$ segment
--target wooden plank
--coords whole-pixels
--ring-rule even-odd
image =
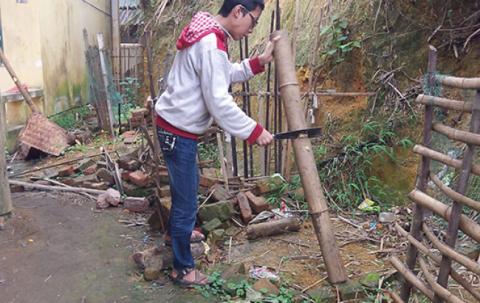
[[[10,214],[12,210],[12,204],[10,191],[7,174],[7,167],[5,155],[6,139],[6,123],[5,106],[3,102],[0,94],[0,217]]]
[[[441,108],[455,110],[464,112],[471,113],[473,104],[470,102],[461,101],[438,97],[421,94],[416,98],[415,102],[420,104],[436,106]]]
[[[426,105],[425,107],[423,133],[423,145],[428,148],[431,146],[432,134],[431,130],[434,116],[434,109],[432,105]],[[427,92],[430,95],[434,95],[435,80],[434,76],[436,71],[437,59],[437,51],[434,47],[430,45],[428,55],[428,83],[431,91]],[[410,234],[416,239],[420,241],[422,237],[421,232],[421,227],[424,217],[424,209],[419,205],[415,204],[411,229]],[[420,173],[416,187],[422,191],[426,191],[428,184],[428,177],[430,173],[430,157],[423,154],[420,169]],[[413,271],[416,263],[417,249],[414,245],[410,245],[407,252],[406,264],[408,269]],[[409,301],[411,286],[406,280],[402,285],[400,296],[405,302]]]
[[[471,170],[472,170],[476,147],[474,143],[469,143],[465,152],[460,171],[456,188],[456,192],[463,195],[467,192],[469,178]],[[451,208],[450,214],[448,217],[448,228],[445,243],[453,249],[456,243],[458,234],[458,230],[461,225],[460,221],[462,216],[462,209],[463,205],[455,201],[454,201]],[[471,120],[470,133],[476,134],[480,133],[480,90],[477,92],[473,106],[473,110]],[[446,288],[448,284],[448,279],[451,266],[451,260],[449,256],[443,255],[437,282],[442,287]],[[434,301],[438,303],[443,302],[444,297],[439,294],[437,294]],[[480,228],[479,226],[478,236],[476,240],[480,243]]]

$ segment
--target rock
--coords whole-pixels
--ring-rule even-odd
[[[97,178],[101,181],[103,181],[108,183],[111,185],[115,184],[115,179],[112,173],[108,170],[104,168],[100,168],[96,173]]]
[[[213,189],[214,191],[212,195],[212,198],[216,201],[224,201],[229,199],[233,196],[226,190],[226,188],[219,184],[215,184]]]
[[[15,193],[24,192],[25,190],[25,188],[23,186],[19,185],[10,184],[9,187],[10,187],[10,191],[11,193]]]
[[[206,204],[200,208],[198,213],[199,217],[202,222],[207,222],[213,220],[215,217],[221,221],[225,221],[231,218],[234,213],[234,209],[231,201],[223,201],[219,202],[210,204]]]
[[[69,183],[68,181],[66,182],[64,181],[65,184],[76,187],[84,187],[85,184],[90,183],[96,183],[97,181],[96,176],[90,175],[82,175],[84,176],[79,176],[69,180],[71,180]]]
[[[337,302],[337,296],[336,292],[334,288],[329,286],[322,286],[320,287],[316,287],[311,289],[307,291],[307,294],[311,297],[313,301],[318,302]]]
[[[75,173],[75,169],[73,165],[69,165],[62,168],[58,171],[58,176],[63,177],[67,177],[73,175]]]
[[[97,197],[96,206],[97,209],[105,209],[109,207],[110,205],[108,201],[107,202],[108,196],[108,194],[104,193]]]
[[[218,228],[222,226],[222,222],[217,218],[215,218],[202,225],[202,228],[205,232],[207,234]]]
[[[259,197],[255,196],[252,192],[248,191],[245,194],[247,198],[251,208],[257,214],[263,211],[268,210],[270,209],[270,205],[267,203],[265,198],[263,197]]]
[[[164,267],[162,258],[148,258],[145,262],[144,279],[147,281],[151,281],[159,279],[160,276],[163,268]]]
[[[241,192],[236,196],[240,210],[241,217],[244,223],[248,224],[252,219],[253,218],[252,211],[249,204],[248,200],[245,194]]]
[[[43,171],[42,173],[44,177],[48,178],[53,179],[59,176],[59,171],[53,168],[49,168],[44,170]]]
[[[129,197],[131,198],[127,198],[123,201],[124,205],[124,208],[128,209],[129,211],[136,212],[144,212],[148,209],[149,205],[149,201],[145,198],[135,198]]]
[[[225,234],[225,230],[223,229],[215,229],[209,233],[208,238],[209,242],[214,245],[218,242],[222,241]]]
[[[83,185],[83,187],[92,189],[101,190],[107,190],[110,186],[111,185],[105,182],[84,182]]]
[[[255,290],[267,295],[277,295],[279,294],[279,290],[277,286],[276,286],[267,279],[265,278],[261,279],[260,279],[251,287]]]
[[[106,161],[97,161],[96,164],[98,169],[103,169],[101,168],[108,169],[108,165]]]
[[[151,188],[141,188],[135,185],[128,182],[123,182],[123,186],[124,192],[127,196],[136,197],[146,197],[152,194],[153,194],[155,189]]]
[[[119,168],[130,171],[134,171],[140,168],[140,163],[138,160],[130,158],[131,157],[127,157],[125,158],[120,158],[118,161]]]
[[[369,273],[363,276],[359,279],[359,283],[364,286],[370,288],[377,288],[378,286],[379,281],[381,277],[378,273],[372,272],[373,273]]]
[[[146,187],[149,183],[151,178],[142,171],[138,170],[137,171],[131,172],[129,175],[129,181],[136,185],[140,187]]]
[[[246,265],[243,263],[236,263],[238,264],[233,264],[228,266],[225,270],[222,271],[221,278],[225,280],[228,280],[233,277],[238,275],[239,274],[245,275],[247,271],[246,269]]]
[[[120,194],[117,190],[109,188],[106,192],[98,196],[97,200],[96,207],[100,209],[104,209],[109,207],[109,205],[116,206],[114,207],[118,206],[121,201],[121,196]]]

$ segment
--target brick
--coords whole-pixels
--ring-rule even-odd
[[[59,176],[59,171],[53,168],[49,168],[44,170],[43,169],[42,175],[43,173],[43,176],[48,178],[53,179]]]
[[[213,178],[205,176],[206,175],[202,175],[200,176],[199,185],[202,187],[209,188],[218,183],[219,182],[218,179]]]
[[[88,167],[83,170],[84,175],[91,175],[95,174],[96,170],[97,172],[97,168],[96,164],[93,165]]]
[[[284,179],[279,175],[277,174],[265,179],[262,179],[256,182],[253,192],[255,195],[260,196],[266,193],[270,192],[275,188],[285,183]]]
[[[212,198],[216,201],[224,201],[229,199],[233,196],[226,190],[226,188],[219,184],[215,184],[214,187],[214,191],[212,195]]]
[[[225,234],[225,230],[223,229],[215,229],[209,233],[208,238],[209,242],[214,245],[219,242],[223,240]]]
[[[221,221],[225,221],[229,220],[234,213],[234,209],[233,206],[232,201],[223,201],[210,204],[206,204],[200,208],[198,213],[199,217],[202,222],[207,222],[217,218]]]
[[[119,168],[130,171],[134,171],[140,168],[140,163],[138,160],[129,158],[127,159],[119,159],[118,162]]]
[[[138,170],[137,171],[131,172],[129,175],[129,181],[136,185],[140,187],[146,187],[149,183],[151,178],[142,171]]]
[[[104,168],[104,169],[108,169],[108,165],[106,161],[97,161],[96,164],[97,164],[97,168],[99,169]]]
[[[70,181],[65,180],[64,183],[71,186],[78,187],[84,187],[85,184],[90,183],[96,183],[97,181],[96,176],[92,175],[82,175],[84,176],[79,176],[72,179],[70,179]]]
[[[72,165],[68,166],[66,166],[62,168],[58,171],[58,175],[61,177],[67,177],[73,175],[75,172],[75,167]]]
[[[86,169],[86,168],[96,164],[92,159],[84,159],[80,161],[76,168],[76,170],[82,171]]]
[[[221,221],[217,218],[215,218],[202,225],[202,228],[204,232],[208,234],[214,230],[222,226],[222,221]]]
[[[263,197],[259,197],[255,196],[252,192],[248,191],[245,194],[252,209],[257,214],[263,211],[268,210],[270,209],[270,205],[267,203],[265,198]]]
[[[241,192],[236,196],[240,210],[240,214],[244,223],[247,223],[251,221],[253,217],[251,208],[250,207],[248,200],[245,194]]]
[[[265,278],[261,278],[251,287],[255,290],[267,295],[278,295],[280,292],[277,286],[270,282],[270,280]]]
[[[133,131],[129,130],[131,131],[126,131],[121,134],[122,137],[125,138],[129,138],[136,137],[137,135],[137,131]]]
[[[144,212],[148,210],[149,205],[149,201],[145,198],[135,198],[129,197],[131,198],[127,198],[123,201],[124,205],[124,208],[128,209],[129,211],[136,212]]]
[[[104,182],[84,182],[83,185],[83,187],[92,189],[101,190],[107,190],[110,186],[108,183]]]
[[[102,168],[98,170],[97,169],[96,175],[98,179],[98,180],[106,182],[110,184],[111,185],[115,183],[115,179],[113,175],[109,170]]]

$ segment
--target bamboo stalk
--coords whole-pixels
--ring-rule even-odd
[[[443,85],[455,88],[464,89],[480,89],[480,78],[467,78],[448,76],[436,75],[436,80]]]
[[[432,136],[432,126],[434,114],[432,105],[425,106],[423,133],[423,145],[428,148],[431,146]],[[427,93],[433,96],[434,92],[433,89],[435,86],[435,81],[434,76],[436,71],[437,59],[437,51],[433,46],[429,45],[428,60],[428,82],[430,89]],[[421,226],[424,219],[424,209],[419,205],[415,204],[411,230],[411,235],[418,240],[422,239],[421,230]],[[422,191],[426,191],[428,184],[428,177],[430,170],[430,158],[423,154],[420,168],[420,172],[417,185],[416,187]],[[408,268],[413,271],[416,263],[417,249],[415,246],[410,245],[407,252],[406,264]],[[401,287],[401,297],[405,302],[409,301],[411,287],[406,280]]]
[[[266,95],[265,108],[266,106],[265,119],[265,128],[270,131],[270,125],[271,113],[270,109],[271,85],[271,75],[272,63],[268,63],[267,74],[267,83],[266,88],[267,90],[265,94]],[[267,146],[264,151],[265,155],[265,170],[264,175],[270,175],[270,164],[271,150],[269,146]],[[274,29],[275,13],[274,9],[271,14],[270,35],[273,33]]]
[[[476,146],[475,143],[469,142],[466,149],[460,170],[456,191],[460,194],[464,194],[467,192],[469,177],[470,179],[470,173],[474,159]],[[462,214],[462,205],[454,201],[452,205],[450,214],[447,220],[448,222],[448,228],[445,243],[453,249],[456,243],[458,235],[458,230],[461,225],[460,221]],[[475,134],[480,134],[480,89],[476,95],[471,118],[470,133]],[[446,288],[448,284],[448,278],[451,265],[451,259],[445,255],[443,256],[438,277],[438,284],[443,287]],[[435,302],[440,303],[443,301],[439,293],[435,297]],[[477,225],[478,229],[477,237],[478,236],[477,242],[480,242],[480,226]]]
[[[435,294],[450,303],[465,303],[465,301],[461,300],[439,284],[435,282],[435,278],[433,276],[428,270],[428,268],[426,262],[420,256],[419,260],[420,266],[425,278],[430,285],[434,290]]]
[[[392,264],[409,283],[416,288],[430,299],[432,300],[434,296],[434,294],[432,290],[431,290],[409,269],[397,258],[397,257],[393,256],[389,259]]]
[[[395,303],[405,303],[405,301],[403,301],[400,297],[400,296],[395,293],[391,291],[386,291],[390,297],[393,301]]]
[[[449,99],[445,98],[437,97],[421,94],[416,98],[415,102],[422,104],[427,105],[437,106],[446,109],[456,110],[469,113],[472,112],[472,103],[463,101]]]
[[[457,169],[460,169],[462,165],[462,161],[451,157],[440,152],[431,149],[421,145],[416,145],[413,149],[414,152],[421,155],[442,163]],[[480,176],[480,165],[476,165],[474,163],[471,167],[471,172],[475,174]]]
[[[221,134],[217,132],[216,136],[217,140],[218,150],[219,162],[220,160],[221,169],[224,181],[225,187],[228,193],[230,191],[229,187],[228,178],[228,174],[225,162],[225,157],[223,145],[223,141],[221,137]]]
[[[437,264],[441,264],[441,257],[433,254],[433,253],[429,248],[419,241],[414,238],[397,223],[396,222],[395,227],[398,233],[405,238],[420,251],[431,259]],[[473,287],[464,277],[453,269],[451,269],[450,273],[452,278],[465,288],[470,294],[480,301],[480,292]]]
[[[451,212],[451,208],[439,201],[416,189],[408,194],[408,197],[421,206],[429,209],[444,219],[448,221],[450,217]],[[476,241],[480,243],[480,225],[479,225],[465,215],[461,215],[460,220],[459,227],[468,235]]]
[[[473,133],[456,129],[445,125],[441,123],[434,123],[433,125],[433,129],[438,132],[448,137],[449,139],[454,140],[460,141],[467,144],[471,144],[475,145],[480,146],[480,135],[478,134]]]
[[[5,106],[3,102],[0,102],[0,218],[11,213],[12,209],[12,205],[11,194],[8,182],[7,171],[7,165],[5,156],[6,140],[5,136],[6,132]],[[2,222],[0,222],[0,230],[2,227]]]
[[[431,173],[430,178],[441,191],[447,196],[451,199],[466,206],[468,206],[475,210],[480,212],[480,202],[476,201],[457,192],[445,185],[435,174]]]
[[[457,252],[452,248],[445,244],[436,237],[428,226],[424,222],[423,226],[423,230],[429,240],[443,255],[448,257],[452,259],[461,264],[471,271],[477,274],[480,274],[480,264],[469,258]]]
[[[347,280],[347,276],[332,229],[327,203],[318,174],[315,163],[311,142],[309,138],[298,138],[293,141],[296,162],[301,178],[313,223],[325,263],[330,283],[334,284],[341,283]],[[278,69],[280,88],[288,124],[290,130],[306,129],[306,123],[302,106],[300,102],[300,93],[296,75],[295,64],[293,60],[291,45],[287,33],[283,31],[279,31],[274,35],[279,38],[275,43],[275,64]]]

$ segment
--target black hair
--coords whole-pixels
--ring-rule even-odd
[[[223,16],[223,17],[227,17],[235,6],[240,5],[244,7],[249,11],[253,11],[258,7],[259,7],[263,10],[265,7],[264,0],[224,0],[224,2],[221,8],[220,9],[219,14]]]

